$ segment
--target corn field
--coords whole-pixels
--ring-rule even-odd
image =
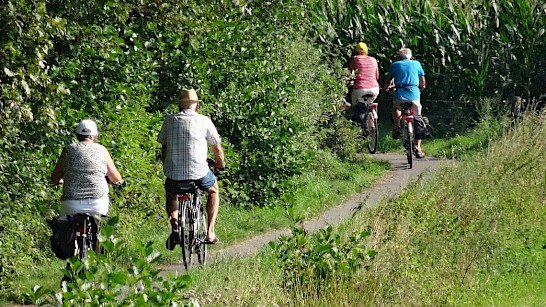
[[[415,58],[423,63],[429,84],[428,95],[437,99],[457,99],[461,97],[481,97],[495,95],[509,96],[518,95],[528,98],[537,97],[546,92],[546,63],[544,59],[546,48],[544,30],[546,15],[546,3],[542,0],[417,0],[413,1],[397,0],[318,0],[311,5],[318,26],[317,33],[321,42],[332,44],[337,54],[349,58],[353,47],[359,41],[365,41],[370,49],[370,54],[377,57],[384,73],[392,61],[397,60],[397,51],[402,47],[411,47]]]

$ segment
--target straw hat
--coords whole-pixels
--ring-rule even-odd
[[[180,97],[179,102],[184,103],[191,103],[200,102],[203,100],[199,100],[197,95],[196,91],[192,88],[193,89],[183,90]]]

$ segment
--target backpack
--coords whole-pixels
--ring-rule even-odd
[[[432,137],[432,129],[433,129],[427,117],[421,116],[414,116],[415,138],[418,139],[423,139],[430,140]]]
[[[49,223],[52,233],[50,240],[52,250],[58,259],[64,260],[68,259],[75,255],[75,248],[76,250],[75,241],[76,232],[75,229],[75,220],[72,216],[66,215],[54,217]]]

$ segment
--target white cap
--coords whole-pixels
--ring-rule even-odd
[[[98,134],[98,129],[96,123],[92,120],[86,119],[81,121],[78,125],[75,130],[76,134],[87,136],[97,136]]]

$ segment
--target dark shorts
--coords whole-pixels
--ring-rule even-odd
[[[194,181],[199,189],[205,191],[209,190],[216,182],[216,178],[213,172],[210,169],[207,174],[202,178],[192,181]],[[167,178],[164,185],[165,189],[170,193],[174,195],[178,194],[179,188],[179,184],[185,182],[191,182],[192,180],[174,180]]]

